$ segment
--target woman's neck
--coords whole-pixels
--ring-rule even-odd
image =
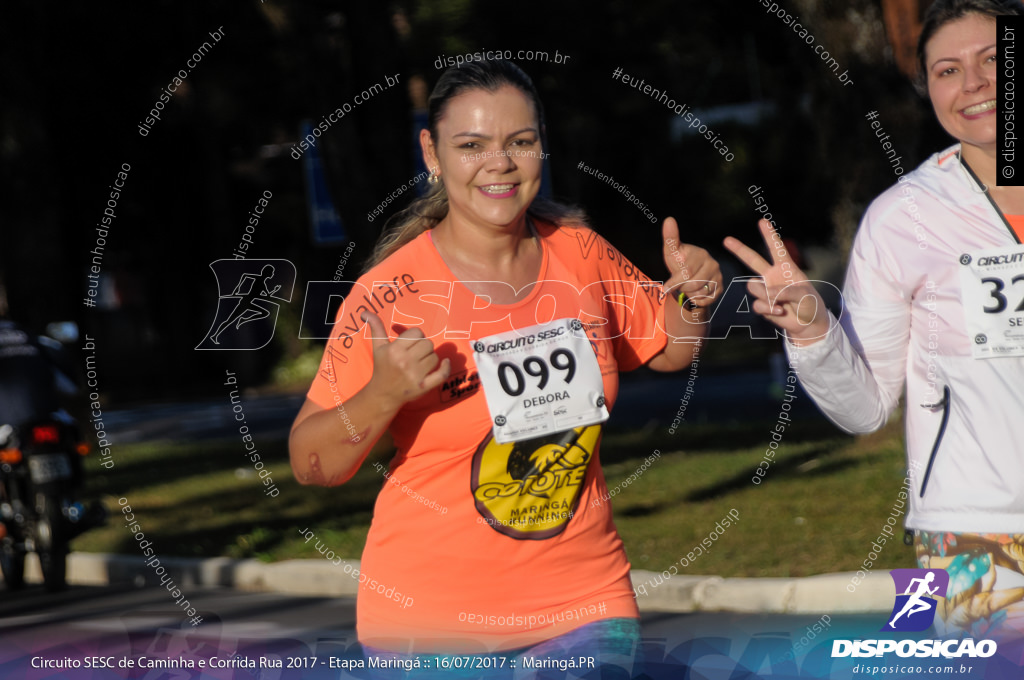
[[[992,149],[961,143],[961,157],[971,169],[984,186],[991,190],[997,188],[997,167],[996,150],[993,146]]]
[[[513,265],[521,256],[536,249],[533,238],[534,234],[524,213],[515,223],[503,227],[492,225],[483,226],[450,214],[434,228],[433,236],[447,257],[465,263],[469,263],[497,270],[503,270]]]
[[[542,269],[543,254],[540,243],[525,216],[513,226],[501,227],[490,225],[479,225],[451,218],[451,214],[434,228],[434,242],[438,252],[452,273],[475,294],[485,296],[494,304],[512,304],[530,295],[531,285],[537,281]]]

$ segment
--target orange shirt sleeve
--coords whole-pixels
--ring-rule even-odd
[[[317,373],[307,394],[307,398],[325,409],[337,408],[357,393],[368,383],[373,371],[372,341],[363,330],[364,324],[359,318],[364,308],[379,313],[374,304],[367,277],[363,276],[357,281],[346,296],[338,312]]]
[[[631,371],[645,364],[664,349],[667,339],[663,318],[666,297],[661,292],[662,282],[653,281],[605,239],[599,237],[598,247],[605,249],[608,256],[597,261],[600,279],[605,282],[606,294],[613,317],[612,321],[619,334],[613,341],[615,357],[620,371]]]

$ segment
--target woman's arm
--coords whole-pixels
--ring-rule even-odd
[[[854,317],[847,312],[840,323],[832,318],[833,326],[824,339],[811,345],[797,346],[787,340],[786,347],[791,369],[798,377],[804,389],[832,422],[850,434],[862,434],[876,431],[884,425],[898,404],[904,384],[909,323],[905,334],[898,332],[888,338],[893,341],[889,349],[880,351],[877,346],[869,348],[862,345],[850,321]],[[857,325],[872,328],[872,320],[861,315]],[[872,333],[869,343],[882,339],[883,335]],[[875,329],[884,327],[880,323]]]
[[[354,474],[374,445],[380,438],[400,408],[395,406],[369,384],[352,397],[339,404],[337,408],[325,409],[307,398],[299,412],[292,427],[289,439],[290,462],[295,477],[301,483],[322,486],[336,486],[348,481]],[[351,431],[346,424],[345,420],[353,426]]]
[[[649,361],[647,367],[660,372],[674,372],[688,366],[698,357],[708,330],[707,308],[699,307],[692,310],[679,306],[671,294],[665,301],[663,315],[664,326],[669,336],[664,350]]]

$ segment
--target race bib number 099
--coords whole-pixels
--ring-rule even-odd
[[[499,443],[508,443],[542,436],[581,426],[604,422],[609,416],[605,403],[601,371],[589,340],[579,320],[566,318],[479,339],[473,343],[474,357],[492,420],[494,439]]]
[[[962,254],[960,258],[961,283],[968,335],[972,343],[973,357],[977,359],[1024,356],[1024,246],[1017,246]]]

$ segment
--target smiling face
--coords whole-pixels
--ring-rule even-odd
[[[976,14],[971,14],[941,27],[928,42],[925,49],[928,89],[933,108],[942,127],[952,136],[964,144],[988,150],[995,148],[997,131],[996,92],[996,55],[997,25],[993,18]]]
[[[425,129],[421,135],[425,163],[443,179],[449,201],[449,218],[485,225],[507,226],[520,220],[539,191],[542,168],[542,149],[538,119],[531,100],[516,87],[504,86],[494,92],[478,89],[470,90],[450,99],[438,123],[436,140]]]

